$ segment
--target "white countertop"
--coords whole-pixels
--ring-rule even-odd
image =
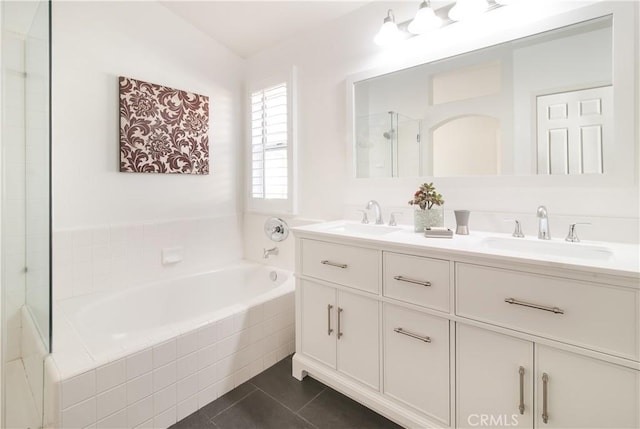
[[[408,246],[415,249],[441,251],[452,255],[471,256],[478,256],[510,262],[530,263],[558,268],[571,269],[590,273],[620,276],[640,280],[640,246],[629,244],[585,241],[578,243],[566,243],[563,238],[542,241],[536,237],[514,238],[509,234],[481,232],[472,231],[469,235],[455,235],[451,238],[427,238],[421,233],[414,232],[412,226],[398,225],[395,231],[384,234],[372,234],[339,227],[345,225],[352,225],[357,228],[358,222],[340,220],[340,221],[325,222],[292,228],[293,232],[297,235],[331,238],[341,238],[365,242]],[[571,251],[573,245],[577,250],[582,250],[603,249],[607,252],[605,257],[583,257],[560,255],[534,251],[493,248],[489,243],[493,241],[509,244],[525,248],[530,245],[534,247],[543,246],[545,242],[560,249]],[[369,225],[365,228],[390,228],[383,226]]]

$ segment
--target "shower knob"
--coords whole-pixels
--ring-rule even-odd
[[[271,240],[275,242],[279,242],[285,240],[288,236],[289,232],[289,228],[286,222],[278,217],[273,217],[266,220],[264,226],[264,231],[267,237]]]

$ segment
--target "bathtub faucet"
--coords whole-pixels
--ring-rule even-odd
[[[270,249],[263,249],[263,257],[264,259],[268,259],[270,255],[278,255],[279,251],[278,247],[274,247]]]

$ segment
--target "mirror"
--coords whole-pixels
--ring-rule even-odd
[[[612,157],[613,125],[613,77],[612,16],[606,16],[372,78],[354,83],[354,143],[356,178],[432,176],[437,177],[520,175],[595,175],[605,173],[605,157]]]

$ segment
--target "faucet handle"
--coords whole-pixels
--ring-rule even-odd
[[[389,221],[388,225],[391,226],[397,226],[397,221],[396,223],[395,215],[398,215],[402,216],[404,214],[401,212],[391,212]]]
[[[364,224],[368,224],[369,222],[366,210],[356,210],[357,212],[361,212],[362,214],[362,218],[361,223]]]
[[[515,223],[515,228],[513,233],[512,234],[513,237],[519,238],[523,238],[525,236],[524,235],[521,228],[521,223],[518,219],[512,218],[505,218],[504,221],[514,221]]]
[[[591,225],[591,223],[587,222],[579,222],[577,223],[573,223],[569,225],[569,229],[567,237],[566,236],[565,241],[570,242],[580,242],[580,240],[577,235],[576,232],[575,227],[578,225]]]

